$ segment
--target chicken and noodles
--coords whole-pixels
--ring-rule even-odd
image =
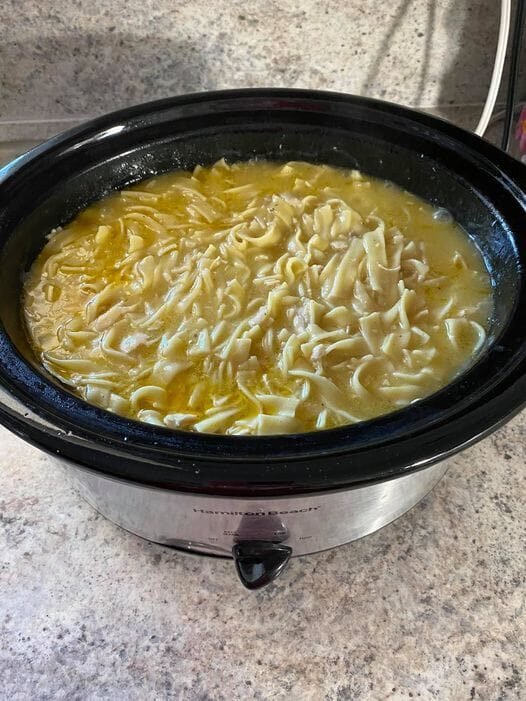
[[[111,195],[86,209],[64,228],[53,230],[25,281],[23,310],[32,347],[46,369],[88,402],[126,417],[165,427],[223,434],[279,434],[324,429],[369,419],[405,406],[438,390],[469,364],[484,345],[492,298],[490,280],[480,255],[468,236],[443,212],[389,183],[351,171],[300,162],[278,163],[258,161],[229,164],[222,160],[212,166],[159,176]]]

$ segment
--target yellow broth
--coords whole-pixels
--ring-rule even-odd
[[[472,361],[483,345],[492,303],[490,280],[479,252],[464,231],[444,213],[392,184],[351,171],[299,162],[285,164],[257,161],[229,164],[221,161],[213,166],[159,176],[114,194],[88,208],[62,229],[52,231],[24,283],[23,311],[30,342],[45,368],[87,401],[122,415],[167,427],[228,434],[288,433],[328,428],[375,417],[423,398],[446,384]]]

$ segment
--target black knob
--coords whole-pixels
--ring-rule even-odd
[[[267,585],[281,574],[286,566],[292,554],[292,549],[285,545],[264,541],[247,541],[234,544],[232,551],[237,573],[243,585],[247,588],[253,590],[258,589]]]

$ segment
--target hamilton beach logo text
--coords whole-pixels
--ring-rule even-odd
[[[306,513],[318,510],[322,507],[318,506],[313,506],[300,509],[288,510],[281,511],[275,510],[262,512],[244,511],[226,511],[206,510],[197,508],[193,508],[193,512],[210,515],[241,516],[255,516],[257,517],[285,515],[302,513]]]

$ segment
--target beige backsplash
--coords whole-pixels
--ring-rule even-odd
[[[0,46],[0,141],[43,139],[89,117],[135,103],[187,92],[225,88],[257,86],[280,86],[325,89],[363,94],[433,111],[469,127],[474,125],[489,84],[498,30],[499,4],[496,0],[394,0],[388,4],[370,0],[247,0],[243,2],[231,0],[112,0],[87,0],[46,2],[5,0],[0,5],[0,26],[9,28]]]

